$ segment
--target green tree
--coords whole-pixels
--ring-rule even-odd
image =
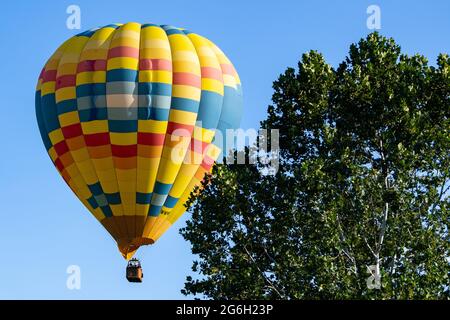
[[[215,166],[213,173],[204,180],[204,191],[196,198],[192,197],[192,217],[180,232],[192,245],[192,253],[199,255],[192,268],[196,277],[189,276],[182,293],[216,299],[448,299],[450,267],[449,239],[450,135],[450,58],[444,54],[439,55],[436,66],[429,66],[426,57],[404,55],[395,41],[373,33],[350,47],[348,57],[335,69],[326,63],[322,55],[314,51],[304,54],[296,69],[288,68],[274,83],[273,105],[269,106],[267,119],[261,123],[262,128],[280,130],[279,171],[271,176],[262,174],[262,166],[230,164]],[[368,286],[369,268],[380,271],[382,285],[379,289]],[[247,157],[254,156],[253,152],[246,150]]]

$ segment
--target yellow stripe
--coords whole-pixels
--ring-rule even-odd
[[[137,144],[137,134],[136,132],[130,133],[122,133],[110,132],[110,134],[111,144],[122,145],[132,145]]]
[[[235,77],[232,76],[227,74],[223,74],[224,85],[229,87],[233,87],[235,89],[237,88],[236,83],[237,83]]]
[[[76,83],[77,85],[88,84],[93,83],[93,76],[95,72],[91,71],[89,72],[82,72],[77,74],[76,77]]]
[[[80,121],[78,111],[71,111],[73,112],[69,112],[61,114],[58,116],[61,128],[62,127],[68,126],[70,125],[81,122]]]
[[[137,163],[140,170],[144,171],[148,171],[150,172],[150,176],[156,176],[156,172],[155,169],[157,169],[159,164],[160,160],[159,158],[145,158],[137,156]],[[150,181],[152,181],[151,178]]]
[[[136,215],[146,216],[149,208],[149,205],[145,205],[136,203]]]
[[[90,166],[90,157],[88,153],[86,148],[80,148],[82,149],[75,150],[71,150],[71,154],[81,172],[82,171],[85,169],[87,170],[89,169],[88,166]]]
[[[129,57],[117,57],[109,59],[108,58],[107,66],[107,70],[119,69],[123,68],[127,69],[138,70],[138,59]]]
[[[199,43],[199,45],[195,47],[198,54],[202,61],[203,60],[208,61],[208,62],[212,64],[210,65],[216,67],[217,65],[217,61],[218,61],[214,52],[208,44],[205,43],[207,42]]]
[[[194,124],[197,118],[197,113],[192,112],[173,109],[170,112],[169,117],[169,121],[178,123],[183,124]]]
[[[51,94],[55,92],[55,81],[50,81],[42,84],[41,89],[41,97],[45,96],[47,94]]]
[[[160,48],[145,48],[140,50],[141,57],[147,59],[165,59],[170,61],[172,58],[171,51],[166,49]]]
[[[224,94],[224,86],[222,81],[219,81],[215,79],[206,78],[202,78],[201,83],[202,90],[203,90],[211,91],[217,93],[223,96]]]
[[[191,73],[195,75],[201,76],[200,66],[197,61],[196,63],[189,61],[184,60],[178,61],[173,60],[172,65],[173,63],[173,71],[176,72],[182,72]]]
[[[193,100],[200,101],[201,91],[201,89],[199,88],[194,87],[185,85],[173,85],[172,88],[172,96],[175,97],[185,98]]]
[[[106,183],[107,182],[116,183],[116,178],[115,169],[113,168],[109,169],[103,170],[98,170],[97,173],[98,176],[101,181]]]
[[[161,161],[160,167],[158,170],[157,180],[160,182],[168,184],[173,183],[174,179],[175,179],[179,169],[180,165],[169,160],[164,160],[166,161]]]
[[[92,35],[90,39],[90,43],[92,43],[92,47],[95,48],[102,48],[102,46],[111,35],[112,33],[116,31],[116,29],[112,27],[105,27],[98,30]]]
[[[149,182],[153,181],[154,182],[156,178],[156,171],[139,170],[139,173],[137,181],[137,192],[145,193],[149,193],[153,192],[153,190],[154,184]]]
[[[172,72],[168,71],[154,70],[141,70],[143,71],[139,71],[139,82],[154,82],[171,84],[172,82]]]
[[[58,66],[60,58],[62,54],[62,52],[58,52],[60,53],[57,55],[56,54],[48,60],[48,61],[45,66],[45,70],[56,70]]]
[[[54,145],[64,140],[64,137],[62,133],[61,128],[60,130],[59,128],[52,131],[48,134],[49,138],[53,145]]]
[[[56,103],[66,100],[76,99],[76,87],[74,86],[70,86],[72,87],[66,87],[56,90],[55,95],[55,99]]]
[[[41,87],[42,83],[42,79],[38,79],[38,80],[35,91],[39,91]]]
[[[89,134],[104,133],[109,131],[108,124],[108,120],[92,120],[94,121],[85,122],[81,122],[82,129],[84,134]]]
[[[168,41],[167,37],[162,36],[157,38],[155,36],[151,35],[143,34],[143,39],[141,42],[142,47],[145,49],[165,49],[169,51],[170,53],[170,45]],[[150,50],[145,50],[146,54],[150,52]],[[142,29],[145,30],[147,29]]]
[[[91,60],[103,59],[106,57],[109,50],[109,45],[110,41],[95,41],[91,38],[86,45],[85,48],[81,54],[80,59],[80,61]]]
[[[56,161],[56,160],[58,156],[54,148],[55,147],[51,147],[48,151],[48,153],[50,157],[53,160],[51,161]]]
[[[91,210],[90,211],[98,221],[104,220],[105,216],[101,210],[100,208],[95,208],[97,209]]]
[[[107,158],[95,159],[91,159],[94,164],[96,171],[100,171],[102,170],[104,171],[114,169],[114,165],[113,162],[112,157],[105,157]],[[99,170],[96,169],[98,168]]]
[[[93,83],[102,83],[106,82],[106,71],[95,71],[93,75],[92,82]]]
[[[139,46],[139,34],[137,33],[138,38],[130,37],[124,37],[120,35],[112,40],[111,43],[110,49],[121,46],[124,46],[138,48]],[[115,33],[118,34],[119,32]]]
[[[199,166],[198,164],[184,164],[181,168],[179,172],[176,180],[170,192],[171,196],[178,198],[180,197],[185,190],[189,183],[196,173]]]
[[[134,183],[136,179],[136,169],[120,169],[116,168],[116,170],[117,180],[120,181],[124,182],[126,181],[130,181]]]
[[[168,36],[169,39],[172,52],[177,51],[185,51],[183,50],[190,51],[194,53],[195,53],[194,47],[193,46],[191,42],[186,35],[182,34],[173,34]]]
[[[168,123],[167,121],[147,120],[138,120],[138,130],[139,132],[152,133],[165,134],[167,129],[167,125]]]
[[[141,24],[134,22],[124,23],[120,28],[117,29],[120,34],[121,37],[130,37],[134,38],[139,39],[141,27]]]
[[[78,66],[78,60],[77,60],[74,62],[69,63],[65,62],[61,62],[58,67],[57,74],[57,78],[64,75],[71,75],[75,74]],[[79,53],[76,53],[76,57],[78,58],[79,57]],[[65,57],[64,55],[63,58]]]
[[[122,216],[123,214],[123,209],[121,204],[115,205],[109,204],[110,207],[112,211],[114,216]],[[106,190],[105,192],[107,192]]]

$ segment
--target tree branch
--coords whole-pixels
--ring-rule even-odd
[[[286,296],[280,292],[282,290],[277,288],[273,282],[267,277],[263,270],[259,267],[257,262],[247,248],[246,245],[242,245],[247,255],[250,259],[257,269],[258,271],[267,283],[269,287],[273,289],[281,299],[286,299]],[[240,231],[243,232],[242,227],[242,220],[240,219],[235,222],[237,222],[237,226]]]
[[[364,235],[363,238],[365,242],[366,245],[374,257],[376,257],[376,256],[375,252],[369,244],[366,237]]]
[[[268,283],[269,287],[273,289],[281,299],[286,299],[286,296],[280,292],[278,288],[275,285],[265,274],[260,268],[257,263],[256,261],[248,250],[246,246],[244,245],[243,247],[246,253],[253,263],[265,280]]]

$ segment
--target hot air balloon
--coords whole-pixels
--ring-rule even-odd
[[[35,101],[37,121],[42,139],[50,158],[68,186],[115,240],[123,257],[129,260],[140,246],[154,243],[186,210],[186,202],[194,188],[200,185],[205,173],[210,172],[214,163],[222,153],[222,141],[217,140],[217,133],[238,127],[242,111],[242,92],[238,74],[226,55],[211,41],[193,32],[167,25],[130,23],[113,24],[83,32],[67,40],[57,49],[44,66],[38,80]]]

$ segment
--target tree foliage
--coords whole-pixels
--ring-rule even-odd
[[[199,256],[193,265],[194,277],[189,276],[182,292],[214,299],[449,299],[450,254],[449,250],[450,122],[450,57],[440,54],[434,67],[421,55],[407,56],[393,40],[373,33],[351,46],[347,58],[335,69],[327,64],[320,53],[313,51],[303,55],[297,70],[289,67],[274,83],[273,104],[269,106],[267,118],[261,124],[262,128],[280,130],[279,169],[275,176],[263,175],[261,166],[231,164],[215,166],[212,175],[205,177],[203,184],[204,191],[196,198],[192,197],[192,217],[180,233],[192,244],[192,252]],[[369,288],[367,284],[370,266],[381,273],[381,289]],[[247,149],[247,156],[255,156]]]

